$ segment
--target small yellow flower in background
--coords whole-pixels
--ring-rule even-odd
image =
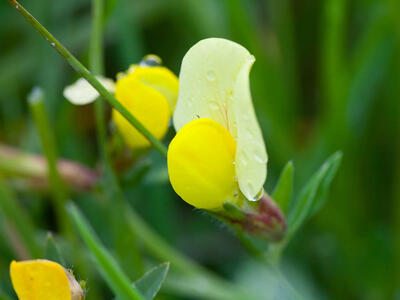
[[[39,259],[19,262],[13,261],[10,266],[10,273],[12,282],[14,289],[18,296],[19,300],[84,300],[84,294],[82,289],[70,272],[66,270],[60,265],[51,261]]]
[[[139,65],[132,65],[126,73],[118,73],[116,84],[110,79],[99,77],[100,82],[111,92],[115,94],[116,99],[122,103],[130,112],[136,118],[157,138],[161,140],[165,135],[168,129],[171,116],[176,104],[178,94],[179,82],[177,77],[168,69],[161,65],[161,59],[154,55],[147,55]],[[117,111],[113,109],[112,118],[128,146],[134,149],[146,148],[151,145],[146,138],[140,133]],[[81,78],[74,84],[65,88],[64,95],[68,100],[74,104],[81,105],[93,102],[100,95],[89,84],[86,80]]]
[[[250,201],[258,200],[263,194],[263,185],[266,179],[267,154],[261,131],[257,121],[252,103],[249,84],[249,72],[255,59],[245,48],[238,44],[224,39],[211,38],[200,41],[189,50],[183,60],[180,73],[180,87],[178,99],[173,118],[175,128],[177,132],[169,147],[168,154],[168,168],[171,183],[174,189],[181,198],[195,207],[213,210],[221,209],[224,202],[239,204],[244,200],[242,195]]]

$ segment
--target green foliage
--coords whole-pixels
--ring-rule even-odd
[[[272,196],[275,201],[280,207],[285,214],[287,214],[288,209],[290,205],[290,202],[292,198],[293,185],[294,177],[294,166],[292,161],[289,161],[285,166],[282,171],[278,182],[272,194]]]
[[[269,159],[267,188],[278,184],[271,194],[289,217],[289,230],[295,234],[281,260],[284,274],[305,299],[392,299],[398,295],[400,270],[400,161],[399,157],[400,73],[400,41],[399,0],[318,1],[172,0],[104,0],[105,11],[103,16],[105,75],[111,78],[148,53],[156,53],[177,75],[184,52],[199,39],[214,36],[229,38],[245,46],[256,58],[250,81],[255,110],[267,144]],[[88,219],[104,245],[127,275],[127,285],[143,273],[143,265],[171,261],[171,269],[158,296],[163,299],[234,299],[233,284],[226,283],[234,278],[243,278],[244,288],[251,287],[255,295],[268,295],[266,280],[259,272],[268,272],[261,263],[249,264],[249,259],[235,237],[183,203],[171,190],[166,177],[167,169],[156,152],[149,153],[113,176],[104,164],[95,133],[94,106],[72,107],[62,96],[62,88],[76,79],[77,75],[17,14],[6,1],[0,1],[0,38],[2,42],[0,55],[0,142],[30,153],[46,154],[26,101],[26,96],[34,86],[42,86],[48,119],[59,157],[72,160],[101,171],[103,180],[89,191],[73,191],[69,195]],[[112,299],[115,295],[99,276],[98,265],[89,258],[89,250],[63,233],[55,212],[54,189],[50,192],[45,178],[37,177],[27,181],[10,173],[9,167],[18,162],[0,160],[0,299],[14,299],[8,269],[11,260],[34,257],[55,257],[50,241],[44,248],[46,232],[51,231],[66,262],[88,286],[87,300]],[[21,3],[81,61],[92,70],[88,54],[92,20],[91,1],[62,1],[38,0]],[[258,256],[268,245],[244,235],[243,239]],[[325,167],[318,168],[329,154],[339,149],[344,153],[343,163],[332,182],[341,154],[331,156]],[[105,103],[104,126],[108,130],[108,109]],[[297,170],[288,165],[280,170],[292,158]],[[286,245],[277,245],[279,254]],[[173,133],[164,140],[166,146]],[[29,166],[24,161],[18,167]],[[219,276],[203,267],[213,269]]]
[[[306,220],[308,218],[316,213],[322,206],[325,203],[329,188],[335,174],[340,164],[342,155],[339,151],[327,159],[326,161],[304,186],[300,192],[289,212],[288,217],[288,235],[290,238]]]
[[[120,267],[111,255],[100,242],[92,229],[76,206],[72,203],[68,203],[68,211],[79,233],[92,254],[97,268],[116,295],[122,300],[143,300],[145,299],[138,290],[136,286],[129,284],[129,280]]]
[[[162,285],[167,275],[169,268],[169,263],[164,263],[164,264],[157,266],[150,270],[135,282],[135,285],[137,288],[143,295],[146,300],[152,300],[156,296]]]
[[[44,258],[58,263],[64,266],[66,266],[66,262],[60,251],[60,250],[56,243],[52,234],[48,233],[46,237],[46,242],[45,247]]]

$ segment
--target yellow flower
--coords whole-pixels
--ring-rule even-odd
[[[168,167],[171,184],[176,192],[187,202],[199,208],[215,210],[221,209],[224,202],[239,204],[243,199],[242,195],[250,201],[258,200],[263,192],[263,185],[266,179],[267,154],[261,131],[255,115],[252,103],[249,85],[249,72],[255,59],[245,48],[233,42],[224,39],[210,38],[199,42],[190,49],[183,59],[180,75],[180,86],[179,95],[173,119],[177,134],[169,146],[168,155]]]
[[[169,126],[169,121],[176,104],[179,86],[177,77],[168,69],[160,66],[144,67],[139,65],[131,67],[129,72],[121,77],[116,83],[115,94],[116,98],[158,139],[162,139],[165,135]],[[132,148],[144,148],[150,146],[149,141],[139,132],[117,111],[113,110],[112,118],[127,144]]]
[[[10,273],[12,282],[14,289],[18,296],[19,300],[80,300],[84,299],[84,294],[82,289],[73,276],[59,264],[51,261],[38,259],[40,260],[21,261],[21,262],[12,261],[10,267]]]
[[[178,94],[179,82],[176,76],[168,69],[160,65],[161,61],[156,55],[147,55],[139,65],[132,65],[126,73],[119,73],[115,84],[111,79],[98,77],[98,79],[110,92],[115,93],[115,97],[129,110],[131,114],[139,120],[155,137],[161,140],[165,135],[168,129],[171,116],[176,104]],[[113,110],[112,116],[113,120],[128,146],[134,149],[150,147],[150,143],[117,111]],[[85,79],[81,78],[75,83],[69,86],[64,89],[64,96],[72,103],[78,105],[83,105],[93,102],[99,95],[95,89],[89,85]]]

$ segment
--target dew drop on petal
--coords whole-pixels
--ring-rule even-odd
[[[213,70],[209,70],[208,72],[207,70],[206,76],[207,80],[212,81],[214,81],[216,77],[215,72]]]
[[[261,155],[261,153],[257,150],[255,150],[254,153],[254,157],[255,161],[257,161],[259,163],[266,163],[266,161],[267,160],[263,159],[263,155]]]
[[[251,130],[247,129],[246,132],[247,137],[251,139],[254,137],[254,136]]]
[[[240,157],[240,161],[243,166],[247,166],[248,162],[248,156],[246,152],[242,151]]]
[[[219,104],[218,106],[217,102],[213,101],[210,101],[208,104],[210,108],[210,109],[215,110],[219,110]]]

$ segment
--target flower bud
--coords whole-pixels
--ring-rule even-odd
[[[225,211],[220,213],[219,216],[225,221],[249,234],[274,242],[278,242],[284,237],[286,230],[286,221],[284,215],[279,207],[270,196],[265,193],[257,202],[252,202],[251,206],[244,208],[240,208],[231,204],[224,204]]]

